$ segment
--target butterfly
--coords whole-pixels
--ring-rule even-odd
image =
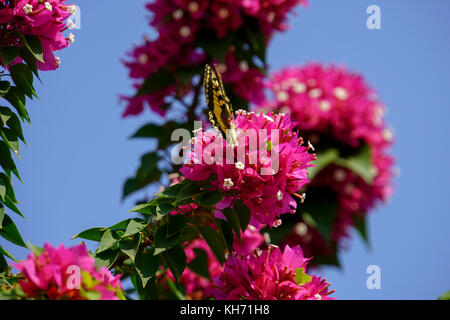
[[[203,78],[203,85],[206,99],[206,103],[209,108],[209,119],[214,128],[220,132],[226,137],[228,131],[231,145],[237,145],[237,132],[233,116],[233,108],[229,98],[227,97],[221,77],[220,73],[214,67],[208,64],[205,67]]]

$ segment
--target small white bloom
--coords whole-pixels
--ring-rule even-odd
[[[245,167],[245,166],[242,162],[238,161],[240,162],[235,163],[235,167],[239,170],[243,170]]]
[[[293,91],[298,94],[304,93],[306,90],[307,89],[305,84],[301,82],[296,82],[293,86]]]
[[[276,195],[278,201],[282,201],[283,199],[283,194],[281,190],[280,189],[277,193],[277,197]]]
[[[263,235],[265,243],[268,244],[270,244],[271,240],[269,233],[265,232]]]
[[[334,171],[334,179],[338,182],[343,182],[346,178],[346,172],[342,169],[338,169]]]
[[[77,26],[76,25],[71,19],[68,19],[67,22],[67,26],[69,29],[73,29]]]
[[[218,72],[219,71],[222,74],[226,72],[227,70],[227,66],[223,63],[220,63],[216,64],[216,68]]]
[[[229,16],[229,11],[225,8],[221,8],[218,12],[219,18],[222,19],[227,19]]]
[[[191,34],[191,30],[188,26],[184,26],[180,28],[179,33],[182,37],[186,38],[190,36]]]
[[[55,57],[57,67],[58,66],[61,64],[61,60],[60,57]]]
[[[313,151],[315,151],[315,148],[314,147],[308,139],[308,148]]]
[[[50,11],[52,11],[52,6],[49,2],[45,2],[44,4],[46,9]]]
[[[300,222],[295,225],[294,230],[296,234],[303,237],[304,236],[308,234],[308,228],[306,224],[302,222]]]
[[[263,114],[263,117],[269,121],[272,122],[274,122],[274,119],[271,117],[265,114]]]
[[[144,53],[141,53],[138,57],[138,62],[143,65],[147,64],[148,60],[148,55]]]
[[[231,178],[225,178],[224,181],[223,186],[228,189],[230,189],[234,184]]]
[[[312,98],[320,98],[322,95],[322,90],[319,88],[314,88],[309,91],[309,96]]]
[[[249,66],[247,61],[242,61],[239,63],[239,67],[242,72],[247,72],[249,70]]]
[[[32,13],[33,7],[31,4],[26,4],[23,8],[25,14],[29,14]]]
[[[316,295],[315,293],[315,297],[317,300],[321,300],[322,298],[322,296],[321,295],[317,293]]]
[[[267,21],[268,23],[272,23],[274,20],[276,16],[275,12],[270,12],[267,16]]]
[[[276,96],[277,100],[280,102],[286,102],[289,98],[289,94],[287,92],[283,91],[279,91]]]
[[[75,41],[75,37],[73,33],[70,33],[68,37],[68,39],[70,43],[74,43]]]
[[[188,6],[188,10],[193,13],[197,12],[199,9],[199,4],[195,1],[191,2],[190,2]]]
[[[176,20],[178,20],[182,18],[183,16],[183,10],[179,9],[178,9],[174,11],[173,10],[172,17]]]
[[[331,107],[331,103],[327,100],[322,100],[319,102],[319,106],[320,110],[325,111],[329,111]]]
[[[394,135],[391,129],[387,128],[385,128],[382,133],[383,139],[389,142],[393,140],[394,139]]]
[[[348,93],[346,89],[342,87],[338,87],[334,88],[333,92],[336,98],[340,100],[346,100],[348,97]]]

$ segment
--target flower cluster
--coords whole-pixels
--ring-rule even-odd
[[[213,279],[215,286],[213,291],[214,297],[219,300],[323,300],[327,300],[332,299],[328,296],[335,290],[328,291],[329,284],[326,280],[316,276],[311,276],[305,273],[307,265],[309,259],[304,258],[303,252],[299,246],[291,248],[286,246],[283,252],[278,248],[271,247],[261,252],[256,252],[245,257],[239,256],[234,256],[226,262],[224,269],[220,276]]]
[[[194,67],[202,66],[206,63],[213,63],[222,61],[220,70],[223,74],[224,82],[229,84],[238,95],[248,101],[258,103],[263,100],[263,74],[258,67],[251,65],[243,52],[235,50],[236,39],[229,41],[234,36],[241,38],[251,29],[262,30],[262,36],[266,43],[274,31],[282,31],[286,29],[286,21],[288,13],[298,4],[306,5],[307,0],[212,0],[155,0],[147,5],[147,9],[152,13],[152,19],[150,25],[158,32],[155,39],[146,38],[144,44],[136,47],[129,54],[129,60],[124,63],[129,69],[130,77],[135,80],[134,87],[139,88],[145,79],[152,75],[159,75],[158,71],[162,68],[173,74],[178,75],[180,79],[174,79],[162,89],[132,97],[121,97],[128,103],[123,116],[134,115],[141,113],[146,105],[159,114],[165,114],[166,101],[163,96],[174,93],[179,99],[191,91],[191,79],[186,81],[179,73],[183,70],[188,71]],[[205,43],[218,40],[228,45],[227,51],[219,53],[211,52],[205,47]]]
[[[193,140],[193,145],[190,155],[190,161],[183,166],[180,171],[185,177],[193,181],[203,181],[215,176],[212,184],[219,188],[224,195],[224,199],[218,204],[217,209],[232,206],[234,199],[240,199],[251,211],[251,224],[256,227],[266,224],[271,227],[278,222],[278,217],[282,214],[295,212],[296,202],[293,197],[303,197],[295,192],[308,182],[307,175],[307,168],[311,166],[310,162],[315,159],[315,154],[309,154],[310,146],[302,146],[303,140],[297,133],[292,130],[295,124],[291,121],[289,115],[247,113],[241,110],[237,112],[234,121],[237,131],[237,145],[227,143],[221,136],[209,131],[198,131],[196,136]]]
[[[43,251],[39,254],[31,253],[26,260],[15,264],[15,266],[22,274],[24,279],[19,281],[20,286],[28,298],[40,299],[45,298],[52,300],[62,299],[79,300],[101,299],[102,300],[116,300],[123,299],[122,286],[120,280],[120,276],[113,276],[109,270],[105,267],[98,270],[94,267],[94,259],[90,257],[86,247],[82,244],[70,248],[66,248],[62,245],[58,248],[54,248],[49,244],[45,244]]]
[[[341,155],[350,154],[365,146],[370,148],[370,173],[373,177],[373,182],[369,183],[349,169],[338,165],[332,164],[320,171],[307,187],[325,187],[332,189],[337,196],[338,208],[331,238],[335,242],[348,235],[349,226],[354,225],[354,219],[362,216],[375,206],[377,202],[388,200],[392,192],[393,159],[389,154],[389,149],[393,141],[393,132],[386,124],[383,117],[386,110],[376,96],[374,90],[368,87],[361,75],[349,72],[343,67],[331,66],[312,63],[302,67],[290,67],[274,74],[267,85],[273,92],[273,99],[263,106],[269,105],[271,110],[277,110],[290,113],[301,129],[304,136],[311,140],[319,153],[324,151],[331,146],[338,149]],[[322,247],[320,236],[313,232],[308,232],[308,227],[300,221],[293,234],[286,241],[290,244],[300,243],[309,254],[308,247]]]
[[[181,276],[180,283],[186,290],[186,295],[189,299],[196,300],[208,299],[214,296],[213,295],[214,283],[210,280],[217,277],[223,272],[223,267],[214,255],[204,239],[196,239],[185,246],[185,251],[187,258],[187,264],[191,263],[196,258],[195,250],[202,250],[206,252],[207,256],[207,268],[209,272],[209,278],[202,277],[187,267]],[[239,240],[235,234],[234,238],[233,249],[236,255],[244,257],[248,255],[263,244],[264,239],[257,229],[249,227],[243,234],[241,231],[241,239]]]
[[[27,36],[34,36],[38,37],[42,45],[44,62],[37,61],[37,67],[41,70],[54,70],[60,65],[60,59],[54,55],[54,52],[62,49],[74,42],[74,36],[71,32],[66,38],[62,33],[74,22],[65,23],[71,14],[75,13],[76,7],[72,5],[66,5],[64,0],[50,0],[46,1],[38,0],[20,0],[14,1],[2,0],[0,3],[0,35],[2,40],[1,47],[22,45],[18,33]],[[20,62],[20,57],[15,62]]]

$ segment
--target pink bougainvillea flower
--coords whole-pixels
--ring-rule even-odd
[[[21,288],[28,297],[37,299],[47,297],[52,300],[62,299],[81,300],[94,299],[107,300],[116,300],[123,299],[122,286],[120,280],[120,276],[113,276],[109,270],[104,267],[98,270],[94,267],[94,259],[91,258],[84,244],[81,244],[70,248],[66,248],[62,245],[58,248],[53,247],[47,243],[40,254],[31,253],[26,260],[13,264],[22,274],[24,279],[19,281]]]
[[[219,300],[324,300],[333,299],[328,296],[335,290],[328,291],[329,283],[326,283],[324,279],[306,274],[306,268],[309,259],[304,258],[303,252],[299,246],[291,248],[286,246],[283,252],[278,248],[271,247],[259,253],[257,252],[245,257],[239,256],[234,256],[226,262],[223,272],[217,277],[213,279],[215,286],[213,293],[214,297]]]
[[[349,236],[349,227],[353,225],[356,218],[361,218],[381,201],[386,201],[391,197],[394,160],[388,151],[393,143],[393,134],[383,118],[385,108],[376,95],[374,90],[367,85],[361,75],[333,65],[327,66],[317,63],[311,63],[303,67],[289,67],[273,74],[267,85],[271,90],[273,98],[260,105],[275,111],[289,112],[307,138],[319,149],[326,147],[321,141],[330,142],[344,153],[367,146],[370,150],[371,172],[374,181],[369,183],[347,168],[334,165],[330,165],[319,172],[307,187],[311,188],[329,187],[337,196],[338,208],[333,227],[331,238],[335,243]],[[298,228],[283,242],[292,245],[300,243],[306,252],[316,255],[327,250],[319,234],[305,231],[306,224],[299,224]]]
[[[207,180],[212,174],[218,178],[213,183],[218,187],[224,195],[224,199],[218,205],[218,209],[228,206],[237,198],[250,208],[251,214],[251,224],[256,227],[266,224],[272,226],[281,214],[290,213],[297,207],[293,196],[299,196],[296,192],[308,182],[307,175],[307,168],[311,166],[310,162],[315,159],[315,155],[309,153],[310,147],[302,146],[303,140],[292,130],[295,124],[291,121],[289,115],[263,114],[248,113],[241,110],[236,112],[237,116],[234,121],[238,132],[237,146],[230,145],[221,137],[210,131],[204,131],[197,132],[197,137],[193,139],[193,145],[189,163],[185,164],[180,171],[186,178],[195,181]]]
[[[264,99],[263,71],[245,61],[241,54],[237,56],[234,50],[234,45],[230,45],[224,61],[207,50],[204,45],[206,39],[218,39],[226,41],[229,36],[241,36],[245,38],[245,30],[262,31],[267,44],[274,32],[285,30],[288,15],[296,5],[307,5],[306,0],[191,0],[157,0],[147,3],[146,7],[151,13],[151,19],[150,23],[157,35],[151,39],[147,37],[142,45],[137,46],[129,53],[124,63],[129,70],[129,75],[132,79],[134,87],[140,87],[145,79],[153,75],[158,75],[158,71],[171,73],[175,77],[170,85],[177,84],[176,92],[178,98],[183,98],[185,94],[180,94],[178,86],[182,83],[186,84],[186,79],[178,79],[178,70],[188,70],[192,68],[200,68],[207,63],[215,63],[222,64],[223,81],[231,86],[237,96],[255,104],[261,103]],[[140,98],[132,97],[126,98],[127,104],[123,117],[140,114],[144,109]],[[193,92],[192,80],[188,78],[188,91],[183,91],[186,95]],[[189,53],[196,53],[195,58]],[[152,107],[153,111],[159,110]]]
[[[51,0],[47,1],[35,0],[19,0],[13,2],[5,3],[2,1],[4,8],[0,10],[0,23],[2,27],[0,34],[2,37],[2,46],[17,45],[18,41],[17,36],[12,31],[17,31],[27,36],[34,36],[38,37],[42,45],[43,53],[43,62],[37,60],[37,66],[39,70],[54,70],[60,65],[60,59],[54,56],[54,52],[62,49],[74,42],[74,36],[71,32],[67,37],[63,35],[63,32],[68,29],[67,20],[75,11],[75,6],[69,6],[65,4],[65,0]],[[12,63],[19,63],[22,59],[18,59]]]

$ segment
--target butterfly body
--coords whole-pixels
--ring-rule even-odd
[[[215,129],[222,133],[225,138],[228,131],[230,141],[233,145],[237,145],[237,134],[233,116],[233,108],[229,99],[226,95],[222,80],[220,75],[214,67],[206,64],[203,79],[203,83],[206,100],[209,110],[209,119]]]

